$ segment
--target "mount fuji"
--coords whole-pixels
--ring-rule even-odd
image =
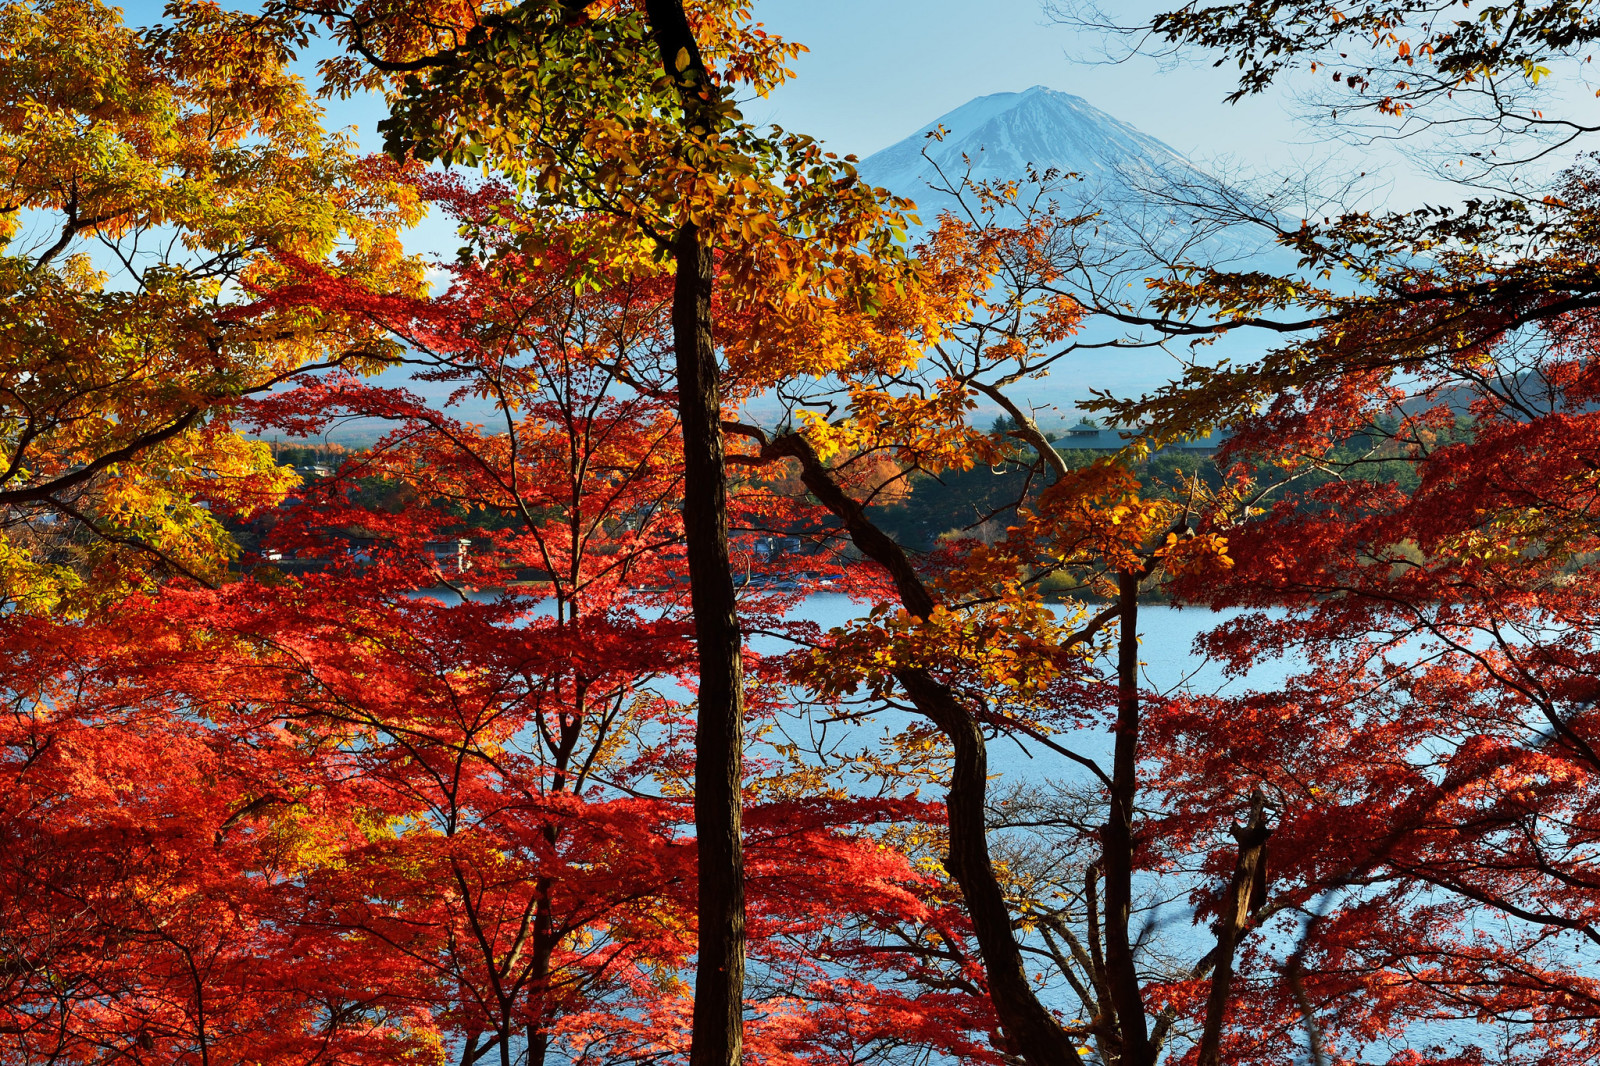
[[[930,182],[1025,179],[1030,169],[1076,175],[1079,180],[1063,182],[1057,197],[1065,211],[1097,210],[1104,221],[1094,227],[1097,241],[1110,248],[1132,235],[1181,242],[1190,233],[1186,221],[1146,190],[1175,183],[1193,191],[1220,185],[1172,147],[1070,94],[1037,86],[1023,91],[977,97],[859,163],[858,172],[864,180],[916,201],[923,224],[932,225],[940,211],[954,207],[954,199],[929,187]],[[1028,383],[1029,398],[1044,408],[1038,416],[1047,427],[1075,420],[1074,406],[1097,388],[1125,395],[1143,393],[1182,374],[1179,359],[1159,349],[1088,349],[1042,381]],[[380,377],[381,383],[405,386],[439,403],[448,391],[435,383],[413,381],[405,371],[393,370]],[[385,428],[358,420],[332,432],[331,438],[345,442],[368,442]],[[1235,238],[1206,238],[1208,257],[1237,260],[1242,256]],[[461,417],[486,422],[497,416],[488,404],[469,400],[454,410]],[[1119,337],[1118,329],[1089,323],[1079,339],[1093,344]],[[1241,341],[1228,337],[1206,351],[1207,358],[1245,354]],[[1138,291],[1144,289],[1134,250],[1128,253],[1128,278]],[[757,400],[751,416],[779,418],[779,408],[767,412]],[[1281,250],[1244,250],[1244,257],[1282,255]],[[942,126],[947,132],[942,140],[930,140],[925,134]],[[986,407],[976,413],[981,421],[998,412]]]
[[[1036,85],[1022,92],[992,94],[969,101],[895,144],[864,159],[858,168],[863,179],[919,201],[929,200],[929,182],[939,182],[939,172],[957,180],[967,170],[963,155],[971,159],[970,175],[975,181],[1024,179],[1030,166],[1040,172],[1050,169],[1076,174],[1090,185],[1165,178],[1204,179],[1204,175],[1178,151],[1071,94]],[[928,134],[941,127],[949,132],[942,141],[929,139]]]
[[[1178,202],[1210,203],[1227,188],[1172,147],[1071,94],[1038,85],[1021,92],[999,93],[976,98],[923,126],[913,134],[859,162],[861,179],[915,201],[924,227],[932,225],[940,212],[956,207],[956,199],[943,188],[963,181],[1012,181],[1053,170],[1063,177],[1051,194],[1065,212],[1095,212],[1092,240],[1118,261],[1117,289],[1144,290],[1143,279],[1157,270],[1156,261],[1162,254],[1272,271],[1293,270],[1294,256],[1271,242],[1261,230],[1253,234],[1208,228],[1200,219],[1204,209]],[[1029,387],[1038,404],[1055,406],[1062,420],[1072,420],[1074,404],[1098,389],[1126,395],[1146,392],[1182,374],[1180,357],[1196,357],[1182,344],[1171,354],[1158,348],[1088,349],[1048,378]],[[1228,335],[1203,351],[1207,361],[1258,356],[1260,340]],[[1123,336],[1120,328],[1090,320],[1079,340],[1101,344]],[[1181,189],[1179,200],[1163,199],[1161,189]],[[1054,419],[1042,409],[1039,417],[1047,424]],[[928,135],[943,127],[940,140]]]

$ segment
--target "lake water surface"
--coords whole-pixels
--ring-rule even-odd
[[[1237,693],[1249,690],[1272,691],[1304,664],[1294,655],[1262,663],[1243,676],[1227,676],[1219,665],[1194,650],[1196,638],[1240,614],[1142,603],[1138,613],[1141,666],[1147,691],[1166,692],[1184,688],[1197,693]],[[1023,746],[1007,740],[990,743],[991,796],[997,796],[1012,787],[1088,781],[1087,771],[1071,761],[1038,745]],[[1195,957],[1210,945],[1204,927],[1196,925],[1186,898],[1189,884],[1184,875],[1169,873],[1163,901],[1141,912],[1139,923],[1149,922],[1157,940],[1179,956]],[[857,724],[827,725],[829,738],[846,749],[872,746],[908,725],[913,717],[902,712],[880,712]],[[869,606],[839,594],[819,594],[808,597],[790,613],[790,619],[814,622],[825,630],[866,615]],[[1471,1021],[1440,1021],[1414,1027],[1410,1040],[1468,1047],[1494,1045],[1494,1029]],[[1109,768],[1111,733],[1097,729],[1059,736],[1059,741]],[[816,734],[817,722],[833,713],[834,708],[813,708],[784,727]],[[1040,990],[1047,1004],[1070,1011],[1075,1004],[1067,990],[1052,984]],[[758,653],[776,654],[793,646],[774,636],[754,635],[750,643]],[[1288,942],[1269,935],[1269,952],[1286,953]],[[1386,1046],[1385,1055],[1407,1046],[1403,1037]],[[672,697],[687,698],[688,692],[668,685]],[[927,799],[942,795],[942,788],[923,792]],[[1155,886],[1141,886],[1141,895]]]
[[[1264,662],[1244,677],[1227,677],[1219,664],[1193,651],[1196,638],[1237,615],[1239,611],[1214,612],[1207,609],[1141,604],[1138,613],[1141,665],[1147,689],[1162,693],[1184,688],[1201,693],[1241,692],[1247,690],[1270,690],[1278,687],[1299,663],[1293,658]],[[1083,773],[1082,769],[1063,757],[1036,745],[1023,746],[1012,742],[995,742],[990,745],[990,768],[1004,783],[1048,779],[1063,775],[1074,779]],[[814,622],[826,630],[867,614],[867,606],[840,594],[819,594],[807,598],[789,617]],[[1095,731],[1071,736],[1069,743],[1079,753],[1096,757],[1110,757],[1110,733]],[[864,729],[875,735],[904,724],[909,715],[879,714]],[[774,637],[757,637],[750,642],[757,652],[772,654],[785,650],[788,645]]]

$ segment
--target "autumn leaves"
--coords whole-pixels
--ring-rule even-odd
[[[1597,934],[1593,836],[1597,386],[1592,361],[1593,176],[1578,170],[1544,206],[1475,204],[1463,214],[1349,218],[1286,236],[1314,271],[1342,256],[1371,284],[1357,293],[1203,266],[1154,280],[1150,313],[1097,301],[1080,258],[1094,223],[1008,185],[954,184],[962,209],[908,242],[908,209],[808,138],[747,123],[734,99],[779,83],[794,52],[734,4],[315,2],[242,14],[178,3],[163,30],[134,30],[90,2],[0,8],[0,178],[4,178],[0,681],[0,1058],[54,1063],[787,1063],[1288,1061],[1303,1053],[1355,1061],[1374,1040],[1410,1043],[1407,1062],[1473,1061],[1475,1037],[1426,1052],[1427,1025],[1445,1018],[1499,1018],[1511,1062],[1590,1053],[1593,978],[1570,946]],[[1174,338],[1257,325],[1283,340],[1252,366],[1204,368],[1152,396],[1102,404],[1131,429],[1126,453],[1072,464],[1036,420],[1029,385],[1066,362],[1092,314]],[[1237,671],[1287,652],[1308,666],[1276,691],[1151,692],[1137,642],[1153,597],[1239,610],[1202,648]],[[326,83],[389,93],[388,160],[356,159],[287,67],[312,31],[337,41]],[[887,508],[937,478],[989,467],[1010,492],[908,549],[885,532]],[[308,483],[274,464],[261,432],[317,433],[344,417],[382,428],[336,472]],[[430,292],[396,235],[425,206],[458,222],[464,247]],[[1287,31],[1243,5],[1154,29],[1218,48]],[[996,786],[988,753],[996,742],[1023,744],[1051,767],[1037,790]],[[1217,463],[1160,464],[1161,444],[1225,422],[1232,436]],[[856,596],[860,617],[830,630],[795,615],[822,588]],[[452,399],[436,404],[360,376],[396,363]],[[992,433],[974,427],[980,404],[1005,415]]]

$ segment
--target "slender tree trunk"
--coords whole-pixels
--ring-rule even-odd
[[[717,369],[710,331],[711,256],[692,224],[684,226],[678,238],[674,324],[685,457],[684,519],[699,668],[698,713],[696,736],[695,816],[698,845],[698,961],[690,1066],[734,1066],[742,1056],[742,997],[745,961],[745,907],[741,820],[743,720],[741,642],[728,551],[725,477]]]
[[[1270,830],[1266,823],[1264,798],[1259,789],[1252,794],[1251,820],[1244,826],[1235,825],[1232,831],[1238,845],[1235,870],[1217,923],[1217,957],[1211,980],[1205,1021],[1196,1066],[1220,1066],[1220,1043],[1222,1026],[1231,989],[1234,956],[1239,938],[1248,924],[1250,914],[1264,902],[1265,852]]]
[[[1021,1056],[1032,1066],[1079,1066],[1081,1061],[1069,1036],[1033,992],[1012,927],[1011,913],[994,871],[988,845],[986,818],[987,766],[985,739],[977,719],[957,701],[950,689],[920,670],[897,671],[896,677],[918,710],[931,719],[952,743],[954,761],[946,799],[949,851],[944,864],[960,889],[984,963],[990,997],[1003,1028],[1006,1050]]]
[[[1031,1066],[1082,1066],[1073,1041],[1033,992],[1012,927],[1011,915],[991,862],[985,817],[987,781],[986,744],[979,721],[948,687],[922,670],[904,670],[895,675],[915,707],[950,739],[955,757],[947,798],[949,849],[946,866],[959,887],[977,939],[990,994],[1010,1052],[1021,1056]],[[765,450],[770,456],[787,455],[800,459],[804,484],[844,525],[856,547],[890,573],[906,611],[923,618],[931,613],[935,603],[902,549],[868,519],[863,508],[835,483],[807,441],[791,434]]]
[[[1101,871],[1096,863],[1085,870],[1084,891],[1086,930],[1091,966],[1090,976],[1094,987],[1096,1012],[1094,1029],[1097,1049],[1107,1066],[1121,1066],[1120,1037],[1116,1028],[1115,1015],[1107,982],[1100,918],[1099,885]]]
[[[1105,881],[1103,926],[1108,984],[1125,1066],[1149,1066],[1153,1061],[1143,997],[1138,978],[1129,929],[1131,910],[1133,859],[1133,816],[1136,793],[1140,710],[1138,687],[1138,638],[1137,617],[1139,576],[1131,571],[1119,574],[1118,718],[1114,750],[1109,816],[1102,830],[1102,865]]]
[[[530,998],[533,1008],[528,1038],[527,1066],[544,1066],[549,1046],[549,1032],[552,1015],[549,1002],[550,990],[551,962],[555,943],[552,902],[553,882],[551,878],[540,878],[537,883],[530,976]],[[547,839],[556,835],[551,827],[546,828]]]
[[[745,959],[745,910],[741,820],[743,716],[741,643],[727,542],[726,475],[722,440],[719,371],[714,347],[710,304],[714,279],[712,252],[694,221],[684,220],[674,240],[676,271],[672,314],[685,471],[684,523],[699,669],[695,809],[698,850],[698,951],[690,1066],[736,1066],[742,1059],[742,999]],[[665,72],[677,82],[689,132],[701,134],[711,131],[709,78],[680,0],[647,0],[646,9]]]
[[[745,964],[745,905],[741,821],[743,710],[741,645],[727,541],[727,506],[718,363],[713,342],[711,304],[714,275],[712,251],[696,221],[684,217],[674,238],[676,269],[672,313],[685,473],[684,524],[699,669],[695,794],[695,814],[698,849],[698,949],[690,1066],[737,1066],[742,1060],[743,988]],[[646,14],[665,74],[676,83],[689,137],[708,135],[719,122],[710,81],[681,0],[645,0]]]

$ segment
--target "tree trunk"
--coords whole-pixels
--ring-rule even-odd
[[[1081,1066],[1073,1041],[1032,990],[1012,928],[1010,912],[991,862],[985,818],[987,779],[986,744],[979,721],[948,687],[923,670],[902,670],[895,675],[915,707],[949,738],[956,756],[947,797],[949,852],[945,865],[959,887],[977,939],[992,1002],[1004,1032],[1006,1050],[1023,1058],[1031,1066]],[[867,518],[864,509],[835,483],[807,441],[791,434],[765,450],[768,455],[792,455],[801,461],[803,484],[842,522],[857,548],[888,571],[908,613],[926,618],[935,604],[902,549]]]
[[[684,524],[699,672],[695,791],[695,814],[698,849],[698,953],[690,1055],[690,1066],[736,1066],[741,1062],[745,955],[745,906],[741,822],[743,719],[741,639],[728,551],[726,485],[718,365],[713,341],[711,307],[714,273],[711,249],[693,218],[684,217],[673,239],[676,270],[672,315],[684,457]],[[681,0],[645,0],[646,14],[665,74],[677,87],[689,139],[707,135],[721,122],[714,107],[714,90]]]
[[[992,1002],[1003,1029],[1005,1050],[1021,1056],[1031,1066],[1079,1066],[1081,1061],[1069,1036],[1032,990],[1013,931],[1010,911],[992,866],[985,817],[987,782],[986,742],[979,723],[948,688],[921,670],[906,670],[895,674],[916,708],[936,724],[953,745],[954,762],[946,800],[949,848],[945,866],[960,889],[977,939]]]
[[[530,1026],[528,1038],[527,1066],[544,1066],[549,1046],[549,1031],[552,1018],[550,994],[551,963],[556,940],[553,927],[552,891],[555,884],[547,877],[537,881],[530,982]],[[556,835],[552,827],[547,826],[545,832],[547,840]]]
[[[1245,827],[1235,825],[1232,831],[1238,845],[1235,870],[1217,923],[1217,957],[1211,980],[1206,1015],[1196,1066],[1220,1066],[1220,1043],[1222,1026],[1231,989],[1234,956],[1239,938],[1248,924],[1250,914],[1264,903],[1265,859],[1266,845],[1271,832],[1266,823],[1264,797],[1258,788],[1252,795],[1251,818]]]
[[[1153,1060],[1142,993],[1137,974],[1129,928],[1131,909],[1133,858],[1133,816],[1136,793],[1140,709],[1138,687],[1138,638],[1137,619],[1139,575],[1131,572],[1119,573],[1118,719],[1114,750],[1109,818],[1102,830],[1102,866],[1105,882],[1103,922],[1108,985],[1120,1040],[1123,1066],[1150,1066]]]
[[[741,643],[728,550],[725,476],[717,369],[710,331],[711,254],[700,242],[696,226],[684,225],[677,241],[677,281],[673,312],[685,461],[684,520],[699,669],[698,712],[696,736],[695,816],[698,845],[698,959],[690,1066],[736,1066],[742,1056],[742,996],[745,960],[745,910],[741,820],[743,717]]]

